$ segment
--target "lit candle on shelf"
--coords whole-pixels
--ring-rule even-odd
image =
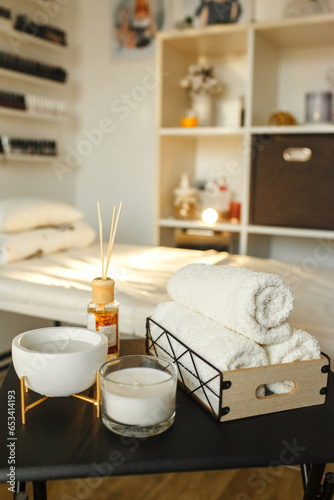
[[[117,360],[105,363],[101,370],[102,408],[102,416],[104,424],[111,430],[120,434],[140,436],[142,437],[159,433],[165,430],[173,423],[175,414],[176,380],[176,367],[167,361],[147,356],[126,356]],[[144,358],[144,363],[138,365],[139,358]]]

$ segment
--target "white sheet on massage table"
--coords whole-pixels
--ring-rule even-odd
[[[92,299],[91,280],[101,275],[101,258],[99,245],[95,244],[89,248],[56,253],[52,255],[12,263],[0,267],[0,310],[15,312],[32,316],[87,326],[87,305]],[[214,264],[226,255],[212,251],[207,252],[158,247],[139,246],[115,244],[107,274],[116,280],[115,297],[120,303],[119,326],[122,333],[144,336],[146,319],[152,313],[154,308],[159,302],[168,300],[166,289],[167,280],[176,270],[190,262],[199,261]]]
[[[170,276],[179,268],[191,262],[198,261],[214,264],[218,263],[250,268],[257,271],[277,273],[290,284],[296,295],[295,308],[288,320],[293,327],[304,329],[318,337],[323,351],[334,357],[334,270],[329,269],[313,268],[308,271],[302,267],[272,260],[213,252],[205,252],[158,247],[149,247],[115,244],[108,274],[116,279],[116,298],[120,303],[120,332],[141,336],[145,335],[145,320],[152,312],[156,304],[170,299],[166,293],[166,284]],[[91,299],[91,280],[97,276],[101,275],[100,252],[98,244],[86,249],[62,252],[49,256],[9,264],[0,268],[0,309],[43,318],[86,326],[86,306]]]

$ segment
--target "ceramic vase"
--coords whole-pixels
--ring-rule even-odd
[[[197,117],[198,122],[198,126],[205,127],[212,126],[213,114],[213,103],[212,98],[209,94],[201,93],[200,94],[196,94],[192,96],[192,108],[194,112]]]

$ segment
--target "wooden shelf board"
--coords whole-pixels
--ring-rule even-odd
[[[25,43],[29,43],[52,50],[57,51],[64,53],[68,51],[68,47],[49,41],[43,39],[30,34],[25,33],[15,29],[10,24],[6,25],[0,23],[0,34],[5,35],[5,36]]]
[[[9,163],[44,163],[49,162],[55,160],[59,160],[59,156],[45,155],[23,155],[18,154],[8,155],[0,154],[0,162],[4,164]]]
[[[172,218],[163,218],[158,221],[160,227],[166,227],[184,229],[211,229],[215,231],[226,231],[238,233],[244,228],[240,224],[222,223],[218,222],[214,224],[206,224],[202,221],[198,220],[180,220],[176,219]]]
[[[49,115],[45,115],[36,113],[28,112],[30,111],[12,109],[4,107],[0,107],[0,115],[16,118],[30,119],[33,120],[47,122],[61,123],[65,123],[71,121],[71,117],[61,117]]]
[[[175,30],[159,33],[158,37],[161,42],[165,43],[186,54],[211,55],[221,55],[225,53],[233,53],[246,52],[247,44],[247,24],[233,24],[231,25],[217,25],[199,28],[180,30]]]
[[[282,48],[302,48],[334,44],[334,30],[333,28],[334,14],[328,13],[322,15],[312,16],[306,16],[294,18],[286,18],[276,21],[266,22],[254,24],[254,28],[255,32],[263,35],[275,45]]]
[[[197,136],[205,136],[228,135],[242,135],[245,133],[245,129],[242,127],[231,128],[227,127],[195,127],[191,128],[173,127],[165,127],[161,128],[159,132],[161,136],[188,136],[192,137]]]
[[[28,74],[3,68],[0,68],[0,76],[32,83],[38,85],[53,88],[62,89],[67,89],[69,84],[67,82],[63,83],[62,82],[58,82],[44,78],[37,77],[33,75]]]
[[[249,129],[252,134],[306,134],[329,133],[334,133],[334,124],[329,123],[327,124],[313,124],[290,126],[254,126]]]
[[[265,226],[249,225],[247,228],[247,232],[250,234],[263,234],[275,236],[280,236],[308,238],[319,238],[334,239],[334,231],[327,230],[313,229],[293,228],[270,226]]]

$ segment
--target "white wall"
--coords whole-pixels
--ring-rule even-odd
[[[87,220],[97,228],[97,200],[101,201],[105,239],[108,237],[113,204],[118,204],[123,200],[123,209],[118,228],[116,241],[137,244],[154,244],[154,183],[155,161],[154,88],[157,84],[152,73],[154,69],[154,56],[125,59],[113,59],[111,54],[112,24],[111,18],[112,2],[108,0],[99,0],[98,5],[90,0],[80,0],[81,13],[78,39],[81,55],[77,77],[80,86],[78,98],[80,105],[78,109],[81,121],[78,135],[76,139],[75,152],[80,154],[74,161],[81,164],[77,169],[76,190],[78,207],[84,212]],[[70,171],[64,178],[64,183],[72,176]],[[95,132],[101,125],[105,132]]]

